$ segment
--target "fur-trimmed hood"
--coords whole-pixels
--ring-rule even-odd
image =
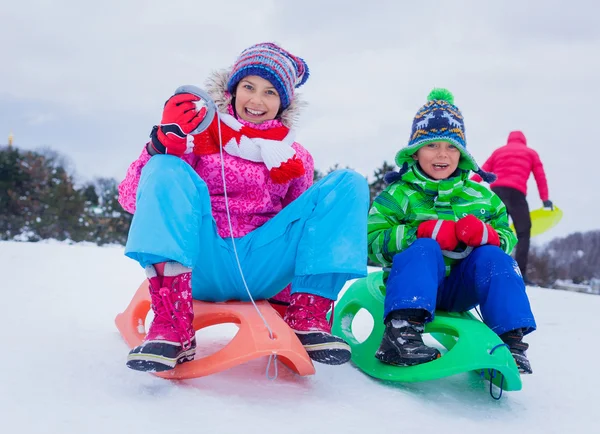
[[[230,75],[230,70],[223,69],[213,72],[206,81],[205,86],[206,90],[216,105],[219,112],[228,113],[228,107],[232,101],[232,97],[227,90],[227,85]],[[291,129],[296,125],[302,109],[307,105],[300,97],[298,93],[294,93],[293,99],[291,103],[281,114],[279,118],[283,125]]]

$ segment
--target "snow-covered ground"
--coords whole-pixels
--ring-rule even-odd
[[[499,402],[488,395],[488,384],[474,375],[466,374],[431,382],[400,385],[379,382],[364,375],[351,364],[338,367],[318,365],[316,376],[302,378],[281,367],[278,378],[272,382],[265,377],[266,360],[258,360],[213,376],[176,382],[129,370],[124,365],[127,348],[114,326],[114,316],[124,309],[143,278],[142,268],[122,255],[122,248],[50,243],[0,242],[0,327],[3,345],[0,358],[0,432],[5,433],[287,433],[515,433],[564,433],[595,432],[598,428],[600,378],[595,372],[598,362],[598,333],[600,329],[600,297],[538,288],[528,288],[539,329],[528,338],[534,375],[524,378],[523,391],[506,393]],[[204,342],[224,341],[233,334],[232,326],[216,326],[198,333],[199,347]]]

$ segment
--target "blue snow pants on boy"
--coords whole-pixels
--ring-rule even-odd
[[[337,170],[319,181],[262,226],[243,237],[234,240],[246,283],[254,299],[268,299],[292,282],[292,292],[310,293],[335,300],[346,280],[365,276],[367,256],[366,223],[369,204],[369,192],[366,178],[350,170]],[[124,253],[144,266],[165,261],[176,261],[192,269],[192,294],[195,299],[206,301],[249,300],[240,274],[231,239],[219,237],[212,213],[207,185],[188,163],[174,156],[161,155],[152,157],[143,169],[137,192],[136,208]]]
[[[468,311],[479,304],[484,322],[498,335],[522,327],[524,335],[536,329],[536,324],[531,310],[524,283],[515,261],[497,246],[485,245],[474,249],[471,254],[453,267],[449,275],[445,277],[445,266],[440,246],[436,241],[428,238],[421,238],[416,241],[406,250],[394,256],[392,268],[387,281],[384,313],[385,317],[392,311],[400,309],[423,309],[428,312],[432,321],[436,309],[454,312]]]

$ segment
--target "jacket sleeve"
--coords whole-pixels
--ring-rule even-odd
[[[305,169],[305,174],[302,176],[292,181],[288,190],[282,201],[282,207],[286,206],[292,202],[308,189],[313,184],[314,174],[314,161],[312,155],[307,150],[295,142],[293,146],[297,153],[297,157],[301,159]]]
[[[485,162],[481,168],[483,171],[488,172],[493,172],[494,162],[494,153],[492,153],[492,154]],[[479,182],[478,183],[482,181],[482,179],[479,175],[475,174],[470,179],[475,182]]]
[[[537,152],[531,149],[532,161],[532,170],[538,189],[539,194],[542,201],[549,200],[549,195],[547,181],[546,176],[543,165],[541,161]]]
[[[417,228],[409,224],[406,220],[408,213],[409,202],[407,196],[403,193],[396,190],[395,196],[389,193],[389,187],[376,197],[370,210],[368,218],[368,255],[371,260],[384,266],[388,266],[392,264],[394,255],[407,249],[416,239]]]
[[[136,195],[140,177],[143,168],[151,158],[151,156],[147,151],[145,145],[138,159],[133,162],[129,167],[125,179],[118,185],[119,196],[118,200],[124,210],[132,214],[135,212],[136,202]]]
[[[496,194],[492,194],[491,199],[492,211],[489,223],[498,233],[500,240],[500,246],[503,251],[508,254],[511,254],[517,242],[516,234],[510,229],[508,222],[508,218],[505,206],[501,199]]]

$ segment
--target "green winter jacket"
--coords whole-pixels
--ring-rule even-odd
[[[399,180],[389,185],[374,201],[369,213],[368,222],[368,253],[371,260],[389,268],[395,254],[404,251],[416,240],[417,228],[422,221],[439,219],[456,221],[470,213],[484,222],[489,224],[498,232],[502,249],[509,255],[516,244],[516,237],[509,227],[505,206],[497,195],[478,183],[468,180],[469,171],[463,170],[459,176],[441,180],[434,180],[424,175],[415,163]],[[460,260],[444,257],[447,276],[452,266]],[[455,251],[459,252],[467,248],[461,242]]]

